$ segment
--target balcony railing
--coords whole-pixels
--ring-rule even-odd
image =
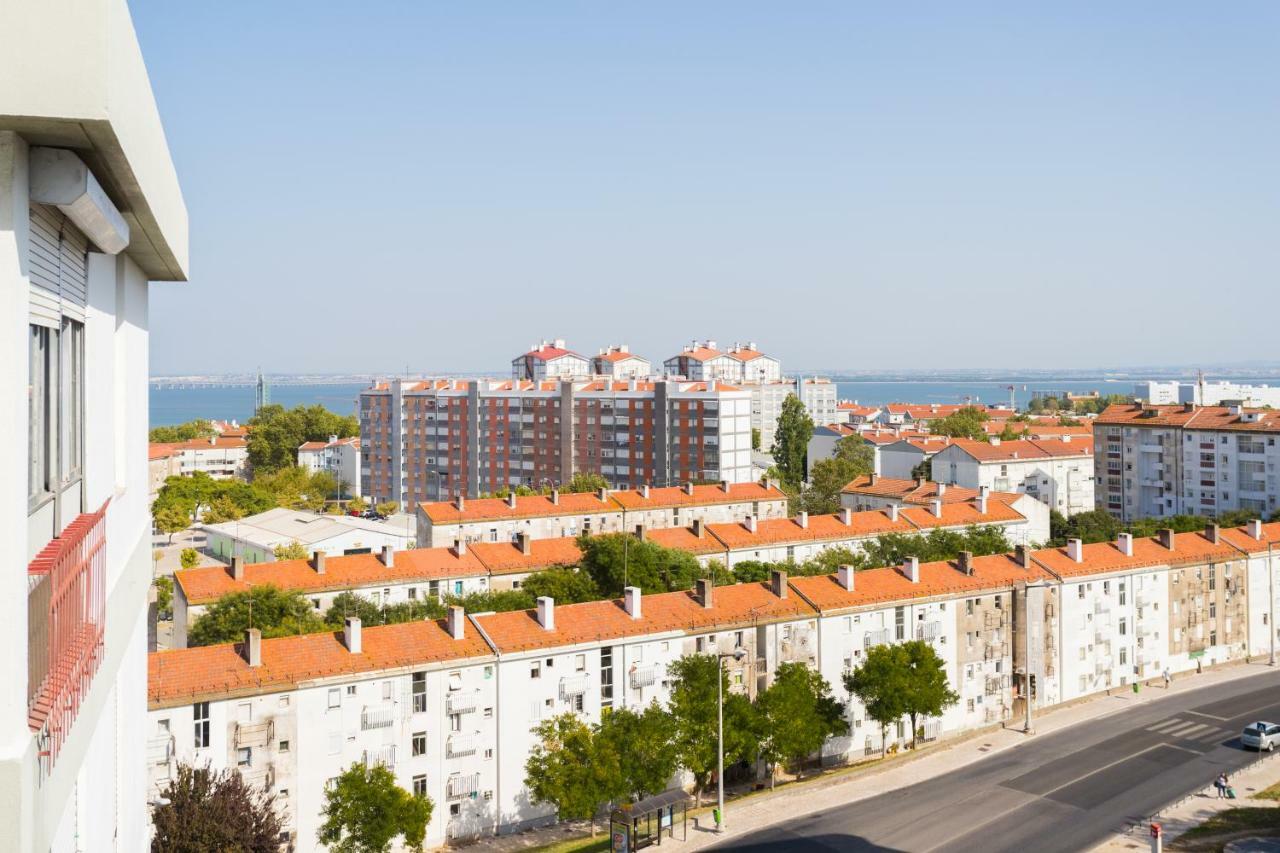
[[[105,624],[105,535],[107,502],[97,512],[79,515],[29,563],[28,571],[28,691],[29,725],[38,738],[38,748],[46,770],[51,768],[64,744],[103,657]]]
[[[448,714],[457,714],[475,711],[478,703],[478,695],[476,691],[448,693],[446,702]]]
[[[478,772],[469,774],[452,776],[447,779],[447,794],[450,799],[457,799],[466,797],[478,792],[480,774]]]

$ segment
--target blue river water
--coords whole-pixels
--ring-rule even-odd
[[[1034,382],[872,381],[837,382],[839,399],[856,400],[865,405],[878,405],[891,402],[934,403],[942,404],[971,402],[984,404],[1007,403],[1009,399],[1008,385],[1015,385],[1015,402],[1022,407],[1036,391],[1084,393],[1096,390],[1102,393],[1133,393],[1133,382],[1115,381],[1097,380],[1038,380]],[[198,418],[234,419],[243,423],[252,415],[255,389],[251,386],[220,387],[152,385],[150,389],[150,416],[152,425],[172,425]],[[286,406],[320,404],[340,414],[354,413],[359,393],[367,386],[360,384],[309,384],[305,385],[273,385],[270,390],[271,401]]]

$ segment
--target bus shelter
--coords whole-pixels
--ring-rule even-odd
[[[661,844],[663,837],[674,839],[674,832],[678,821],[681,831],[681,841],[687,839],[687,808],[690,798],[683,790],[676,788],[616,809],[610,815],[611,853],[628,853]]]

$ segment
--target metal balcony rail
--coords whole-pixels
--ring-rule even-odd
[[[864,648],[868,649],[875,646],[890,643],[890,629],[878,629],[880,630],[866,631],[864,638]]]
[[[361,730],[388,728],[394,725],[395,718],[394,707],[389,705],[362,708],[361,716]]]
[[[652,685],[656,682],[656,666],[649,666],[632,669],[630,675],[631,686],[636,689]]]
[[[476,773],[457,775],[449,777],[447,784],[447,794],[449,798],[453,799],[466,797],[478,792],[480,775],[477,771]]]
[[[587,690],[588,682],[587,675],[584,673],[576,675],[562,678],[560,684],[560,698],[565,699],[584,694]]]
[[[450,737],[446,744],[447,755],[451,758],[475,754],[477,750],[478,738],[476,734],[455,734]]]
[[[928,622],[918,625],[916,635],[918,640],[932,641],[938,638],[942,632],[942,626],[940,622],[932,621],[934,622]]]
[[[258,723],[237,723],[234,734],[234,743],[237,748],[246,746],[255,747],[268,747],[274,740],[274,720],[269,720]]]
[[[28,565],[28,726],[37,735],[39,754],[46,772],[53,767],[103,658],[105,625],[105,542],[107,501],[97,512],[82,514],[70,523],[60,536],[50,541]]]
[[[381,765],[390,769],[395,767],[396,748],[394,744],[365,750],[363,758],[366,767],[371,767],[377,765]]]
[[[476,711],[478,700],[476,691],[466,691],[464,692],[456,692],[448,694],[446,701],[446,706],[447,712],[449,715]]]
[[[155,766],[167,765],[175,755],[175,737],[171,734],[163,734],[149,738],[147,744],[147,764]]]

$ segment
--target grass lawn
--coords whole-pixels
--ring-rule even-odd
[[[1221,812],[1183,834],[1177,839],[1179,843],[1212,836],[1222,835],[1249,830],[1264,830],[1263,834],[1269,835],[1280,830],[1280,809],[1269,807],[1242,807]]]
[[[1280,781],[1263,790],[1252,795],[1253,799],[1280,800]]]
[[[532,849],[529,853],[597,853],[610,850],[610,836],[606,830],[594,838],[584,837],[562,841]]]

